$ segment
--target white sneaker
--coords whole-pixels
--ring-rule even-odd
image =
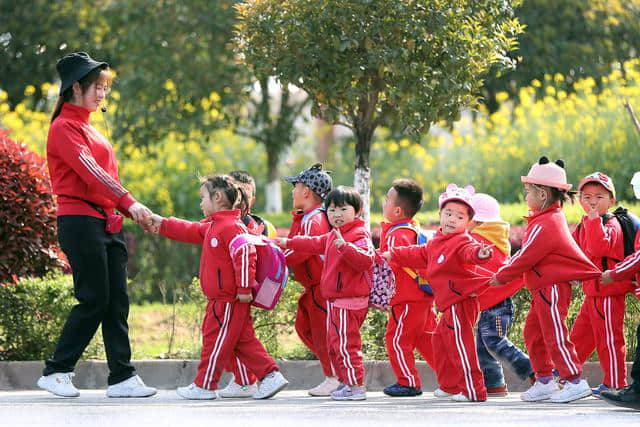
[[[54,373],[46,376],[42,376],[38,379],[37,384],[39,387],[55,395],[63,397],[76,397],[80,394],[71,381],[71,377],[75,376],[75,374],[71,372],[69,373]]]
[[[451,393],[446,392],[443,390],[439,388],[437,388],[434,392],[434,397],[439,398],[449,398],[453,396],[453,394]]]
[[[146,386],[142,380],[138,375],[129,378],[116,384],[110,385],[107,389],[106,396],[112,398],[148,397],[154,395],[158,392],[156,388]]]
[[[308,394],[312,396],[330,396],[332,392],[336,391],[339,385],[340,385],[340,381],[335,377],[326,377],[324,381],[315,387],[309,390]]]
[[[545,400],[550,398],[555,392],[559,391],[558,383],[554,380],[550,380],[547,384],[537,381],[526,391],[521,394],[521,400],[527,402],[533,402]]]
[[[274,371],[267,375],[260,383],[256,392],[251,396],[255,399],[267,399],[274,396],[280,391],[286,387],[289,383],[279,371]]]
[[[244,385],[240,385],[235,382],[235,379],[232,375],[232,378],[224,389],[218,391],[218,395],[223,398],[245,398],[252,397],[258,390],[257,384]]]
[[[455,402],[471,402],[471,399],[470,399],[465,395],[463,393],[459,393],[451,396],[451,400]]]
[[[184,387],[178,387],[176,392],[181,398],[189,400],[213,400],[217,398],[216,390],[211,390],[205,389],[198,387],[194,382],[189,385]]]
[[[345,385],[345,386],[335,391],[331,394],[331,400],[344,401],[348,400],[351,401],[355,401],[366,400],[366,386],[351,386]]]
[[[587,397],[591,395],[592,391],[586,380],[582,379],[577,383],[572,383],[571,381],[567,381],[562,389],[554,392],[550,398],[551,402],[556,403],[566,403]]]

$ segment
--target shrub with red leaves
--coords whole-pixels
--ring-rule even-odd
[[[60,253],[57,241],[56,224],[56,206],[45,160],[39,155],[28,150],[26,146],[10,139],[7,131],[0,129],[0,283],[16,282],[19,277],[30,276],[41,276],[56,267],[61,266]]]

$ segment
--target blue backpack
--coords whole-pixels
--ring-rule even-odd
[[[388,234],[397,229],[409,229],[416,233],[417,240],[417,245],[424,245],[433,238],[436,232],[432,230],[427,230],[423,229],[418,226],[417,227],[409,223],[402,223],[395,225],[389,229]],[[404,271],[414,280],[420,289],[429,295],[433,295],[433,292],[426,278],[422,276],[415,270],[405,267],[404,266]]]

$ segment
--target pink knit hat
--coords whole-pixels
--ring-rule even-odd
[[[450,183],[447,187],[444,193],[442,193],[439,197],[438,203],[439,209],[442,209],[443,205],[451,201],[458,201],[463,203],[467,205],[474,211],[472,200],[475,190],[473,186],[469,185],[463,188],[458,186],[454,183]]]
[[[564,161],[558,160],[554,163],[550,163],[548,157],[542,156],[538,163],[533,164],[528,173],[527,176],[521,176],[521,181],[525,183],[542,185],[557,188],[563,190],[570,190],[573,185],[567,183],[566,173],[564,169]]]
[[[503,221],[500,215],[500,206],[497,200],[488,194],[480,193],[476,193],[472,199],[472,206],[475,213],[473,219],[474,221],[483,222],[501,222]]]

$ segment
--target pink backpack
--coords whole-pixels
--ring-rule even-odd
[[[369,300],[369,307],[381,310],[388,310],[392,299],[396,292],[396,283],[395,276],[388,262],[376,252],[374,261],[372,278],[371,282]]]
[[[265,236],[261,235],[242,234],[235,237],[230,244],[230,251],[232,259],[236,253],[244,244],[251,244],[255,246],[257,254],[255,281],[252,288],[252,293],[253,299],[251,303],[253,306],[267,310],[271,310],[276,306],[287,283],[288,275],[288,271],[285,257],[281,249]]]

